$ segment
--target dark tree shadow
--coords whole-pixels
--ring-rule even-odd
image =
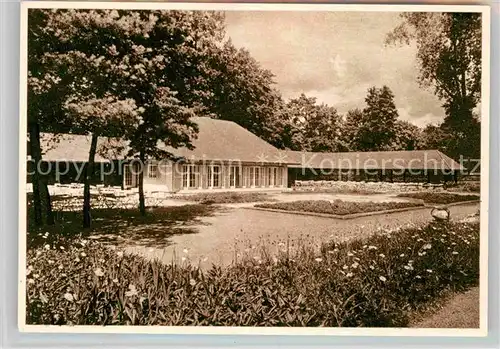
[[[209,224],[201,218],[212,216],[217,212],[222,212],[228,209],[217,206],[202,204],[149,208],[146,215],[142,216],[137,208],[127,209],[120,208],[106,209],[92,209],[92,225],[90,229],[82,229],[82,213],[78,211],[55,211],[56,225],[39,228],[33,226],[31,209],[28,206],[28,246],[32,248],[49,243],[55,240],[79,237],[91,238],[107,244],[118,245],[122,244],[161,248],[171,245],[171,238],[176,235],[187,234],[194,234],[198,232],[197,226]]]

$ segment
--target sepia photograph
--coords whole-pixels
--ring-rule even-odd
[[[385,334],[384,330],[408,329],[412,335],[439,335],[438,330],[455,330],[454,335],[482,335],[486,334],[489,80],[489,8],[484,6],[333,5],[148,3],[102,3],[24,2],[21,13],[21,66],[19,327],[25,331],[40,332],[212,333],[303,334],[336,334],[344,328],[371,329],[370,335]]]

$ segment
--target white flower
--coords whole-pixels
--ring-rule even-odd
[[[116,253],[118,257],[123,257],[124,253],[121,251],[119,251]]]
[[[114,282],[112,283],[118,283],[119,281],[119,280],[115,278],[116,279],[111,280]]]
[[[37,251],[36,254],[37,258],[38,257],[43,253],[41,251]]]
[[[331,250],[327,251],[329,254],[334,254],[335,252]]]
[[[60,249],[62,250],[66,249],[62,246],[60,246]]]
[[[189,252],[188,249],[184,249],[183,252],[183,253],[187,254]]]
[[[80,258],[76,257],[75,261],[78,262],[80,262]]]
[[[352,264],[351,267],[353,268],[357,268],[359,265],[360,264],[356,262]]]
[[[138,292],[135,286],[136,285],[131,284],[129,285],[129,289],[126,293],[125,291],[125,296],[128,297],[130,297],[138,295]]]
[[[452,253],[453,255],[457,255],[460,254],[456,251],[453,251]]]
[[[378,248],[376,246],[370,245],[368,248],[368,250],[377,250]]]
[[[374,270],[375,269],[373,265],[371,265],[368,267],[372,270]]]
[[[379,254],[379,255],[381,258],[385,258],[385,255],[383,254]]]
[[[51,245],[47,244],[43,247],[47,250],[50,250],[50,246]]]
[[[322,262],[322,258],[316,258],[315,261],[318,262]]]
[[[63,265],[59,265],[58,268],[60,270],[64,269],[63,268]]]
[[[405,255],[406,254],[401,254],[400,257],[404,257]]]
[[[80,256],[84,257],[87,256],[85,252],[81,252]]]
[[[384,276],[379,276],[379,279],[384,282],[387,280]]]
[[[425,251],[426,250],[431,249],[432,245],[431,244],[427,244],[422,247]]]
[[[420,256],[422,256],[426,255],[426,252],[425,251],[421,252],[418,252],[419,257]]]
[[[94,274],[99,277],[105,276],[104,275],[104,273],[102,269],[101,268],[97,268],[94,270]]]
[[[190,284],[191,286],[195,286],[196,285],[196,281],[194,279],[190,279]]]
[[[348,277],[352,277],[354,274],[351,272],[350,272],[345,275]]]
[[[74,298],[72,294],[70,293],[65,293],[64,296],[65,299],[71,302],[74,301]]]
[[[413,260],[409,260],[408,263],[411,264],[415,261]]]
[[[409,270],[413,270],[414,269],[412,265],[406,265],[405,264],[404,269]]]
[[[434,272],[430,269],[425,270],[429,273],[430,273]]]
[[[347,256],[351,256],[349,257],[353,256],[353,253],[349,252],[348,251]]]
[[[421,276],[417,275],[414,277],[417,279],[421,279]]]
[[[344,270],[347,270],[348,268],[347,264],[346,266],[345,264],[343,267]]]

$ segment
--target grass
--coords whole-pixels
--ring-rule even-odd
[[[127,209],[92,209],[92,225],[90,229],[82,230],[82,211],[54,211],[56,221],[54,225],[36,229],[31,218],[32,209],[28,207],[28,235],[27,242],[29,247],[35,247],[49,243],[54,239],[60,239],[93,236],[103,242],[115,244],[128,240],[137,245],[164,247],[170,245],[170,237],[180,234],[189,234],[197,232],[190,227],[200,223],[198,218],[212,215],[216,208],[209,205],[196,204],[192,205],[161,207],[150,209],[145,216],[142,216],[137,208]]]
[[[177,196],[174,198],[182,200],[198,202],[208,204],[238,203],[256,202],[265,201],[272,201],[268,194],[264,193],[254,192],[243,193],[235,192],[219,192],[217,193],[201,193],[181,195]]]
[[[372,212],[395,209],[423,206],[423,204],[419,202],[356,202],[337,200],[331,202],[326,200],[298,200],[300,201],[273,203],[256,204],[255,207],[262,208],[276,209],[288,211],[293,211],[319,213],[342,215],[346,215],[358,213]]]
[[[409,227],[395,231],[384,231],[367,239],[348,243],[326,243],[319,251],[305,248],[292,253],[284,246],[280,255],[272,256],[262,251],[260,259],[246,259],[225,268],[215,267],[205,272],[191,265],[167,265],[104,247],[99,243],[82,239],[72,239],[65,245],[63,239],[30,249],[27,253],[27,292],[26,303],[28,324],[112,325],[201,325],[224,326],[336,326],[399,327],[409,325],[409,315],[450,291],[461,291],[477,284],[479,275],[479,222],[467,223],[432,223],[423,228]]]
[[[479,195],[465,195],[457,194],[442,192],[418,192],[414,193],[404,193],[397,196],[423,200],[425,203],[440,204],[447,204],[466,201],[479,200]]]

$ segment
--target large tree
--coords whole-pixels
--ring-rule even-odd
[[[368,151],[374,151],[389,150],[391,147],[396,135],[396,122],[398,117],[398,113],[394,101],[394,95],[387,85],[380,88],[372,87],[368,89],[367,97],[365,98],[366,106],[363,110],[361,122],[358,131],[357,138],[359,150]]]
[[[457,140],[456,147],[447,151],[456,157],[462,152],[468,155],[478,156],[477,152],[479,147],[477,137],[469,137],[468,133],[471,128],[477,129],[478,119],[473,112],[481,99],[481,13],[430,13],[416,12],[400,14],[402,21],[386,38],[386,44],[402,43],[408,45],[415,42],[417,49],[417,60],[420,70],[419,81],[422,86],[433,88],[436,96],[442,100],[446,115],[443,126],[453,132]]]
[[[346,146],[341,136],[343,124],[343,120],[335,108],[324,104],[318,104],[315,97],[308,97],[302,93],[298,98],[290,99],[286,105],[287,120],[289,120],[289,125],[288,132],[293,131],[293,140],[300,150],[318,152],[334,152],[346,150]]]

